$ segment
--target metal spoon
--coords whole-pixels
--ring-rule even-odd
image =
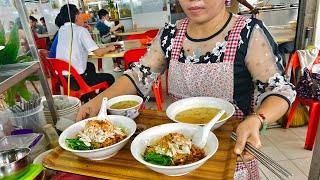
[[[220,110],[213,119],[204,126],[194,133],[192,139],[192,143],[197,147],[201,149],[206,145],[209,133],[214,124],[216,123],[225,112],[225,110]]]
[[[96,119],[101,120],[109,120],[107,113],[107,108],[108,98],[106,97],[104,97],[102,101],[100,110],[96,118]]]

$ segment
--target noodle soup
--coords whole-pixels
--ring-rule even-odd
[[[203,107],[201,108],[196,108],[188,109],[177,114],[175,117],[176,120],[184,123],[197,124],[206,124],[222,109],[215,108]],[[227,118],[227,114],[225,112],[220,119],[219,120],[219,121],[223,119]]]
[[[114,104],[109,107],[112,109],[126,109],[134,107],[138,105],[139,103],[139,102],[131,100],[127,100],[129,101],[121,101]]]

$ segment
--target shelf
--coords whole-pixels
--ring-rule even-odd
[[[40,64],[37,62],[26,62],[24,63],[13,64],[5,65],[0,65],[0,94],[2,93],[17,83],[25,78],[31,74],[35,72],[40,68]]]

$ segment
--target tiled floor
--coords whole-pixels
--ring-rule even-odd
[[[307,130],[307,126],[295,128],[286,129],[280,128],[268,129],[265,134],[261,136],[261,140],[263,145],[261,150],[269,156],[274,160],[278,162],[294,174],[294,177],[290,179],[299,180],[303,180],[307,179],[311,162],[312,152],[304,149],[304,143]],[[112,72],[112,59],[103,59],[103,72],[110,73],[114,75],[117,80],[122,74],[121,72]],[[260,165],[260,171],[261,179],[265,180],[266,179],[274,180],[279,179],[270,171],[262,165]],[[165,98],[165,102],[163,104],[164,111],[172,102],[165,92],[165,78],[162,78]],[[147,109],[157,109],[156,103],[153,101],[149,101],[147,105]],[[89,60],[94,63],[97,64],[97,60]],[[152,91],[149,96],[153,96]],[[41,87],[38,89],[42,91]]]

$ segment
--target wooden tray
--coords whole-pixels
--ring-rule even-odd
[[[212,158],[211,158],[199,168],[183,176],[175,177],[166,176],[153,171],[134,159],[130,151],[131,140],[127,145],[114,156],[108,159],[99,161],[95,161],[80,157],[59,147],[55,148],[52,152],[47,155],[43,161],[43,164],[46,168],[55,170],[93,177],[109,179],[186,179],[233,179],[236,160],[237,156],[233,153],[234,142],[230,137],[232,133],[238,125],[238,121],[233,118],[229,120],[221,127],[214,132],[219,140],[219,148]],[[144,110],[135,120],[137,124],[145,124],[148,128],[165,123],[173,123],[166,115],[164,111]]]

